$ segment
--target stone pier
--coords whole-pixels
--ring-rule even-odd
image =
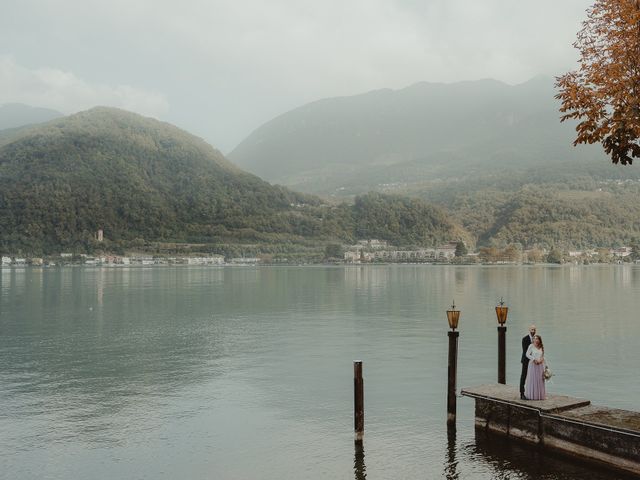
[[[559,395],[548,395],[547,399],[542,401],[522,400],[516,387],[499,384],[492,384],[462,389],[461,394],[475,399],[475,427],[481,429],[539,446],[546,449],[623,472],[640,475],[640,412],[635,412],[591,405],[589,400]]]

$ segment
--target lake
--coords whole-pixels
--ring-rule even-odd
[[[476,434],[473,425],[473,399],[458,398],[457,430],[446,429],[447,331],[446,311],[454,300],[461,311],[457,388],[497,382],[497,337],[494,307],[502,296],[510,309],[507,324],[507,384],[519,383],[520,340],[534,322],[544,342],[547,359],[556,374],[547,391],[588,398],[595,404],[640,411],[639,351],[640,265],[550,266],[478,266],[382,265],[377,266],[34,268],[0,270],[0,478],[15,479],[429,479],[613,479],[619,477],[525,447]],[[365,436],[363,452],[353,451],[353,360],[363,360],[365,395]]]

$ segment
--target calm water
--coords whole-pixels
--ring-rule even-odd
[[[549,391],[590,398],[594,403],[640,411],[639,351],[640,266],[534,267],[356,266],[350,267],[212,268],[95,268],[1,269],[0,293],[0,478],[13,479],[423,479],[434,478],[467,479],[612,479],[617,477],[498,440],[475,437],[472,399],[459,398],[457,431],[447,431],[445,424],[447,329],[445,311],[453,298],[462,311],[460,325],[459,387],[496,381],[497,371],[495,304],[503,295],[509,306],[507,383],[518,384],[520,341],[530,323],[535,322],[543,338],[548,359],[556,373]],[[352,360],[364,361],[366,428],[364,452],[354,452]]]

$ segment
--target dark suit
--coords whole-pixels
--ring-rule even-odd
[[[527,335],[522,338],[522,357],[521,355],[522,370],[520,380],[520,391],[521,395],[524,395],[525,387],[525,383],[527,375],[529,360],[526,356],[526,351],[527,353],[528,348],[532,342],[532,339],[530,335]]]

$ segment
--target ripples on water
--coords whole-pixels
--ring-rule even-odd
[[[323,478],[577,479],[588,478],[608,480],[618,477],[494,438],[476,437],[473,427],[473,400],[459,398],[457,432],[445,428],[446,348],[446,310],[453,298],[461,308],[459,386],[496,381],[496,337],[493,306],[502,295],[510,306],[507,382],[517,384],[519,373],[519,341],[530,323],[537,323],[556,375],[550,391],[590,398],[594,403],[639,410],[640,386],[633,369],[640,359],[635,339],[640,337],[637,316],[640,270],[637,266],[569,267],[500,267],[373,266],[365,267],[38,269],[1,269],[0,274],[0,462],[3,466],[0,478],[38,479],[99,478],[199,478],[244,479]],[[354,448],[352,410],[352,359],[364,360],[366,433],[363,449]]]

